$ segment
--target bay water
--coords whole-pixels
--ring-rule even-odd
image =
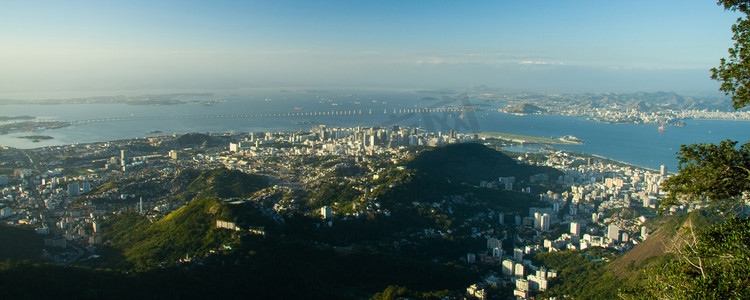
[[[321,123],[331,127],[377,126],[418,126],[428,131],[456,131],[464,133],[493,132],[552,138],[571,135],[586,141],[583,145],[555,145],[555,149],[574,151],[597,155],[657,170],[663,163],[672,173],[678,168],[675,154],[683,144],[711,142],[715,143],[728,139],[744,142],[750,140],[750,122],[705,120],[687,120],[684,127],[667,126],[663,131],[658,130],[658,125],[596,123],[577,117],[549,115],[512,115],[499,112],[508,103],[492,102],[444,93],[426,93],[413,90],[363,89],[312,90],[308,89],[244,89],[209,91],[211,95],[201,94],[190,96],[198,101],[172,105],[133,105],[117,103],[38,105],[22,104],[0,104],[0,116],[32,115],[44,121],[64,121],[101,120],[57,129],[0,135],[0,145],[19,148],[33,148],[136,138],[166,134],[194,132],[245,132],[307,130]],[[18,137],[30,135],[46,135],[55,138],[36,142]],[[521,152],[534,150],[540,146],[522,146],[508,149]]]

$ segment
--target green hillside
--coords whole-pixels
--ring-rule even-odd
[[[255,192],[268,186],[268,180],[262,176],[253,174],[249,174],[236,170],[230,170],[222,168],[204,171],[188,185],[184,193],[184,197],[189,200],[193,196],[198,195],[206,197],[231,198],[241,198],[248,197]]]
[[[105,221],[102,226],[102,238],[112,241],[112,246],[123,251],[124,257],[130,265],[140,269],[148,268],[164,264],[170,264],[182,258],[204,255],[232,241],[232,231],[216,228],[216,220],[234,220],[235,218],[227,204],[220,203],[213,198],[198,198],[178,210],[171,213],[160,220],[152,223],[145,218],[133,212],[121,214]]]
[[[618,278],[630,278],[641,275],[642,270],[652,267],[668,258],[670,251],[683,246],[686,238],[689,237],[691,226],[696,233],[702,229],[718,222],[717,217],[710,215],[704,210],[690,212],[692,213],[659,218],[649,224],[658,227],[645,241],[630,250],[607,266],[607,269],[612,271]]]
[[[481,180],[495,181],[502,176],[515,176],[519,184],[528,185],[528,176],[546,172],[554,176],[554,170],[517,164],[513,159],[479,144],[442,147],[418,153],[403,167],[388,164],[373,170],[365,164],[349,165],[357,172],[334,172],[297,191],[281,188],[270,188],[266,177],[221,168],[205,171],[187,171],[179,178],[170,181],[169,201],[187,203],[181,208],[157,219],[128,211],[102,218],[100,232],[103,244],[97,246],[100,258],[78,261],[78,267],[20,264],[0,264],[1,288],[16,296],[22,297],[49,293],[44,289],[30,292],[12,278],[13,274],[25,272],[45,281],[71,268],[70,275],[57,282],[79,289],[81,298],[159,298],[234,297],[271,298],[276,295],[298,298],[366,298],[395,286],[407,288],[415,295],[462,295],[466,286],[478,280],[477,272],[455,260],[484,246],[485,240],[474,235],[473,228],[485,223],[474,221],[486,218],[488,212],[526,213],[529,206],[543,206],[531,194],[477,186]],[[234,222],[243,229],[262,225],[267,234],[263,236],[215,227],[217,219]],[[333,206],[337,214],[331,223],[321,220],[314,211],[322,205]],[[298,207],[283,215],[276,213],[271,206],[283,198]]]
[[[452,232],[451,238],[434,238],[411,244],[413,253],[420,253],[426,257],[449,260],[464,254],[483,242],[470,238],[473,220],[488,212],[496,212],[526,214],[530,206],[545,207],[548,203],[542,203],[532,194],[495,188],[478,187],[480,180],[497,180],[497,176],[517,176],[521,179],[529,174],[537,174],[551,170],[518,164],[508,156],[479,144],[449,145],[421,152],[406,163],[406,167],[390,166],[378,171],[376,176],[367,176],[351,180],[344,178],[329,178],[326,182],[312,188],[305,199],[308,206],[313,212],[324,205],[332,207],[336,218],[334,228],[322,228],[315,233],[317,239],[336,245],[347,245],[351,243],[380,243],[384,240],[398,241],[405,236],[421,235],[425,232]],[[360,214],[359,218],[340,219],[347,214]],[[464,184],[460,179],[469,180],[474,184]],[[388,216],[384,215],[383,210],[388,210]]]
[[[646,280],[646,272],[662,266],[673,259],[672,249],[683,246],[685,239],[689,237],[691,227],[697,232],[719,221],[717,217],[704,210],[683,214],[671,216],[662,216],[648,222],[648,226],[659,227],[646,240],[620,256],[612,251],[599,248],[592,248],[581,251],[565,251],[549,253],[539,253],[534,256],[535,261],[549,268],[558,270],[558,277],[551,281],[551,288],[547,291],[539,294],[544,297],[559,297],[565,295],[577,299],[612,299],[619,298],[622,293],[634,290]]]

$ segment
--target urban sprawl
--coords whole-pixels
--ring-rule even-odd
[[[347,163],[339,163],[323,168],[306,167],[295,163],[303,159],[334,159],[344,157],[356,163],[380,160],[396,166],[420,149],[455,143],[475,142],[493,146],[511,144],[515,142],[475,133],[426,132],[418,128],[392,127],[333,128],[315,124],[310,131],[215,134],[204,134],[217,143],[185,147],[178,142],[182,135],[169,135],[129,140],[41,148],[28,150],[0,148],[0,168],[10,171],[0,177],[0,215],[2,222],[15,226],[34,226],[37,233],[45,236],[46,254],[50,261],[65,264],[97,257],[96,246],[102,242],[97,233],[101,219],[126,210],[135,210],[154,219],[178,208],[165,197],[171,189],[170,179],[189,169],[203,170],[224,167],[269,176],[275,185],[263,193],[303,188]],[[528,255],[538,252],[601,247],[623,252],[646,239],[651,231],[643,225],[654,213],[662,194],[659,187],[668,175],[666,169],[650,170],[562,151],[550,150],[542,155],[518,154],[517,163],[554,167],[564,174],[555,179],[539,176],[528,181],[549,181],[566,187],[562,194],[550,191],[537,195],[548,207],[531,207],[528,212],[497,212],[482,215],[487,228],[472,227],[473,237],[486,240],[487,249],[478,249],[457,260],[470,264],[484,264],[497,266],[480,281],[466,289],[471,297],[484,298],[485,288],[494,285],[512,285],[516,296],[528,297],[531,292],[547,290],[549,279],[557,276],[557,272],[525,259]],[[304,213],[318,216],[324,226],[333,226],[338,220],[370,214],[390,214],[374,199],[368,199],[355,210],[344,212],[338,207],[323,206]],[[479,188],[512,190],[530,193],[529,187],[519,186],[515,177],[499,177],[479,184]],[[265,211],[279,218],[299,208],[293,199],[279,199]],[[617,208],[642,207],[645,213],[634,217],[608,213]],[[122,183],[119,188],[96,194],[97,188],[115,179]],[[383,165],[372,164],[366,176],[378,177]],[[506,253],[500,245],[509,238],[516,245],[511,253]],[[565,232],[556,239],[544,238],[554,227]],[[666,213],[697,209],[693,206],[679,206]],[[517,227],[512,236],[502,228]],[[451,233],[425,230],[425,235]],[[228,223],[217,223],[217,227],[228,228]]]

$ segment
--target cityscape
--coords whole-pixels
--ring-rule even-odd
[[[474,143],[494,147],[515,142],[479,134],[426,132],[418,128],[390,127],[372,127],[340,128],[315,125],[310,131],[288,132],[262,132],[209,135],[190,134],[26,150],[4,148],[2,153],[3,168],[15,168],[14,175],[0,177],[4,206],[1,211],[4,224],[15,226],[31,226],[44,238],[45,256],[61,265],[96,259],[101,255],[97,249],[108,242],[100,236],[102,222],[113,214],[134,211],[155,221],[181,207],[169,199],[169,191],[178,187],[169,181],[188,169],[203,170],[222,168],[267,176],[274,183],[273,187],[262,190],[245,199],[230,199],[226,201],[257,203],[269,217],[279,221],[298,212],[321,220],[323,226],[347,226],[344,220],[378,215],[390,217],[390,209],[370,196],[377,187],[368,178],[376,179],[394,167],[402,169],[410,157],[422,149],[461,143]],[[525,259],[537,253],[598,247],[622,253],[645,241],[652,231],[646,224],[655,217],[659,199],[664,197],[659,185],[669,176],[665,167],[660,170],[650,170],[565,151],[550,151],[544,154],[519,154],[514,159],[520,164],[551,167],[560,172],[553,178],[542,172],[528,178],[498,177],[473,183],[476,188],[513,191],[531,194],[539,204],[522,211],[492,211],[480,212],[444,231],[437,228],[427,228],[409,239],[449,238],[455,228],[471,228],[470,239],[486,241],[486,247],[473,248],[462,257],[452,257],[458,264],[496,266],[481,274],[482,280],[467,286],[467,294],[483,299],[489,287],[513,287],[514,295],[524,298],[549,288],[558,271]],[[367,166],[359,176],[345,177],[355,190],[364,191],[348,208],[342,203],[320,206],[302,204],[279,194],[294,195],[311,188],[337,171],[357,166]],[[298,162],[315,158],[327,161],[328,168],[315,168]],[[700,205],[671,207],[666,215],[699,209]],[[443,201],[413,204],[433,206],[433,213],[446,208]],[[543,182],[557,186],[557,192],[530,187]],[[204,146],[179,148],[179,141],[188,139]],[[217,221],[216,227],[240,230],[233,222]],[[261,226],[250,230],[266,236]],[[120,187],[112,189],[101,188],[114,183]],[[455,218],[449,208],[446,217]],[[502,247],[510,242],[513,247]]]
[[[1,1],[0,7],[0,292],[7,299],[370,299],[375,300],[750,299],[750,101],[750,0],[686,1],[390,1],[79,1]]]

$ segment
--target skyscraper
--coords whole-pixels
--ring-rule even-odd
[[[550,221],[551,223],[550,215],[546,213],[544,213],[541,217],[540,225],[540,229],[543,231],[549,231],[550,227]]]
[[[67,191],[69,196],[78,196],[80,193],[80,187],[78,182],[72,182],[67,185]]]
[[[124,150],[120,150],[120,162],[123,167],[126,165],[126,150],[122,149]]]
[[[321,209],[321,214],[323,219],[327,219],[331,217],[332,216],[331,212],[331,208],[328,206],[323,206]]]
[[[580,225],[576,222],[571,222],[570,225],[570,234],[575,236],[579,236],[580,234],[580,229],[581,231]]]
[[[608,227],[607,234],[607,238],[614,241],[619,241],[619,228],[618,226],[614,224],[610,224]]]

